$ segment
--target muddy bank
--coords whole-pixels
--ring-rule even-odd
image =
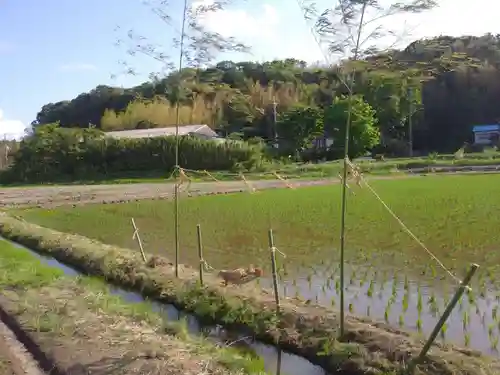
[[[81,236],[65,234],[15,219],[5,214],[0,214],[0,235],[38,251],[49,254],[55,258],[91,274],[99,275],[118,284],[140,291],[145,295],[177,305],[202,317],[229,325],[243,325],[260,339],[272,343],[279,342],[282,348],[302,356],[330,371],[352,375],[377,374],[398,370],[420,351],[423,342],[409,333],[393,328],[385,324],[348,316],[345,341],[336,341],[338,325],[337,312],[324,307],[309,305],[295,298],[283,300],[281,317],[276,317],[272,293],[252,285],[241,287],[220,287],[218,282],[207,275],[207,286],[198,287],[196,271],[188,267],[182,267],[180,280],[174,277],[173,268],[167,261],[155,262],[155,267],[146,266],[138,253],[97,242]],[[433,345],[425,363],[418,367],[416,374],[448,375],[461,374],[473,375],[500,373],[500,362],[472,351],[449,346]]]
[[[5,375],[44,375],[44,373],[39,366],[39,362],[37,362],[32,354],[25,345],[19,341],[12,329],[4,323],[7,321],[5,312],[0,307],[0,374]]]

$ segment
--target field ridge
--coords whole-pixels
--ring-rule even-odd
[[[197,273],[189,267],[183,266],[180,280],[174,277],[171,263],[158,256],[159,266],[151,268],[144,264],[139,254],[130,250],[100,243],[81,236],[63,233],[19,220],[2,213],[0,217],[0,232],[2,236],[32,249],[46,254],[89,273],[101,276],[120,285],[139,290],[144,294],[184,308],[200,316],[229,324],[243,325],[251,330],[258,338],[271,343],[279,342],[282,348],[304,357],[330,371],[345,371],[352,375],[375,374],[399,370],[401,365],[417,354],[423,343],[412,334],[372,320],[349,316],[346,324],[347,342],[336,341],[338,322],[336,311],[317,305],[308,305],[303,301],[293,298],[283,300],[281,320],[276,320],[273,296],[267,291],[254,288],[220,287],[216,281],[208,277],[206,287],[199,287],[195,282]],[[500,360],[484,356],[477,352],[448,345],[436,344],[432,348],[424,364],[418,367],[416,374],[456,375],[500,374]]]
[[[16,320],[3,309],[2,304],[3,297],[0,295],[0,374],[5,375],[43,375],[48,371],[53,375],[58,374],[54,363],[47,358],[23,330]]]

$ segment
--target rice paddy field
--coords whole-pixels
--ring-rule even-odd
[[[272,227],[276,246],[285,256],[278,254],[281,293],[285,295],[301,297],[314,303],[338,306],[340,285],[339,279],[340,185],[284,189],[191,198],[183,197],[179,205],[180,258],[183,263],[198,265],[196,225],[201,224],[205,260],[215,269],[238,267],[254,264],[263,267],[269,276],[270,260],[267,232]],[[384,201],[411,230],[457,277],[462,278],[472,262],[481,266],[473,281],[472,289],[464,296],[441,332],[441,340],[473,348],[491,355],[498,356],[500,333],[500,284],[496,281],[499,275],[500,253],[498,249],[500,221],[500,175],[434,176],[372,181],[370,184]],[[352,192],[348,195],[346,246],[346,307],[350,313],[373,318],[425,334],[431,331],[458,284],[419,244],[406,233],[369,189],[352,186]],[[65,232],[76,233],[108,243],[138,250],[130,219],[135,218],[146,252],[158,254],[174,259],[174,202],[153,200],[129,203],[38,209],[18,210],[14,213],[29,221]],[[269,278],[263,278],[260,282],[269,286]]]

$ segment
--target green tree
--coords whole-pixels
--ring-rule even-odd
[[[316,137],[323,134],[323,112],[320,108],[309,106],[303,106],[299,105],[292,108],[282,114],[277,124],[279,137],[285,139],[288,143],[289,147],[295,151],[302,149],[308,145]]]
[[[106,124],[101,124],[105,111],[125,112],[130,102],[143,101],[168,100],[173,106],[180,100],[184,124],[201,121],[228,134],[235,132],[244,134],[244,138],[257,136],[267,139],[273,138],[274,122],[274,101],[276,101],[278,115],[297,105],[320,107],[328,107],[336,96],[352,94],[361,95],[377,111],[378,124],[384,145],[395,144],[398,151],[387,154],[407,155],[411,126],[414,150],[446,152],[454,152],[472,137],[471,124],[495,123],[500,120],[500,108],[497,104],[500,93],[500,36],[485,35],[478,37],[439,37],[416,41],[401,50],[390,50],[361,60],[355,72],[353,90],[346,89],[343,66],[308,66],[303,62],[290,59],[259,63],[225,61],[203,68],[185,67],[182,72],[172,71],[165,77],[152,80],[131,88],[120,88],[101,85],[72,99],[44,105],[33,124],[37,126],[60,121],[60,127],[88,127],[89,123],[106,130]],[[171,111],[172,116],[165,116],[158,127],[176,123],[176,111]],[[206,110],[208,119],[198,120],[196,115],[201,109]],[[185,88],[179,97],[176,86],[181,79]],[[141,126],[155,123],[151,120],[141,122]],[[125,128],[117,125],[115,130]]]
[[[354,95],[351,100],[351,121],[349,143],[349,157],[354,158],[362,155],[380,142],[380,132],[377,125],[376,111],[359,95]],[[344,150],[345,126],[349,110],[349,97],[345,96],[334,98],[333,104],[325,110],[324,120],[326,133],[334,139],[333,149],[336,154],[343,155]]]

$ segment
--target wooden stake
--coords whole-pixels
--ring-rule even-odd
[[[281,375],[282,359],[282,354],[283,354],[282,350],[280,346],[277,346],[276,351],[277,349],[277,362],[276,375]]]
[[[137,239],[138,244],[144,261],[146,263],[147,261],[143,247],[143,246],[139,233],[139,231],[135,223],[134,218],[131,218],[131,221],[134,229],[134,233],[132,239]]]
[[[276,259],[276,249],[274,245],[273,230],[269,229],[268,235],[271,258],[272,271],[273,285],[274,292],[276,305],[276,310],[277,314],[280,314],[280,302],[278,284],[277,272]]]
[[[431,346],[437,337],[440,331],[453,310],[465,291],[472,278],[479,267],[480,266],[476,264],[472,264],[470,269],[463,280],[460,284],[452,299],[448,304],[446,308],[420,352],[417,358],[414,359],[409,365],[407,373],[412,375],[418,364],[424,361],[425,357]]]
[[[201,225],[197,223],[197,239],[198,245],[199,265],[199,277],[200,283],[203,287],[204,281],[204,266],[205,262],[203,256],[203,247],[202,242]]]

